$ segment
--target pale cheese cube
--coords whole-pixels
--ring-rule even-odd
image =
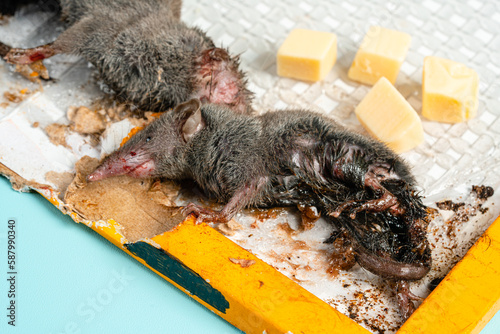
[[[332,68],[336,60],[337,52],[337,38],[335,34],[326,32],[316,31],[301,29],[295,29],[289,35],[278,50],[277,59],[277,72],[279,76],[287,77],[307,81],[318,81],[323,79],[329,72]]]
[[[438,57],[428,56],[424,61],[422,92],[423,96],[422,115],[430,120],[453,123],[462,122],[476,116],[478,105],[478,94],[479,78],[477,73],[473,70],[460,63]]]
[[[381,141],[387,144],[388,147],[399,153],[407,151],[420,144],[423,140],[423,129],[421,121],[417,113],[406,100],[386,78],[382,77],[372,88],[355,109],[355,113],[359,121],[372,136]]]
[[[375,84],[381,77],[385,77],[394,85],[401,66],[405,58],[411,42],[411,36],[405,33],[380,27],[371,27],[369,31],[365,36],[352,64],[348,72],[348,77],[352,80],[371,85]]]

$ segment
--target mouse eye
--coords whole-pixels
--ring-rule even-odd
[[[151,137],[147,137],[146,140],[146,142],[149,142],[151,139]]]

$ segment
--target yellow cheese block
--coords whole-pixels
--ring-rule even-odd
[[[352,80],[371,85],[375,84],[381,77],[385,77],[394,85],[401,66],[405,58],[411,42],[411,36],[405,33],[380,27],[371,27],[369,31],[365,36],[352,64],[348,72],[348,77]]]
[[[295,29],[289,35],[279,49],[277,56],[277,73],[280,76],[309,81],[318,81],[323,79],[332,68],[336,60],[337,52],[337,38],[335,34],[326,32],[316,31],[301,29]]]
[[[417,113],[405,99],[389,81],[384,76],[378,81],[355,109],[355,113],[359,121],[372,136],[385,143],[392,149],[398,153],[404,152],[409,150],[420,144],[423,140],[423,129],[421,121]]]
[[[422,112],[423,116],[429,119],[437,121],[453,123],[462,122],[476,116],[478,105],[478,94],[479,78],[477,73],[473,70],[460,63],[437,57],[429,56],[424,59],[423,82],[423,99]]]

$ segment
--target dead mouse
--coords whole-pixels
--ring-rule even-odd
[[[348,237],[358,263],[371,272],[396,283],[399,293],[407,292],[400,302],[402,314],[407,318],[414,308],[411,295],[404,281],[418,280],[427,274],[431,265],[430,250],[426,235],[426,210],[416,190],[414,178],[405,162],[384,145],[374,140],[349,131],[333,121],[314,113],[303,110],[288,110],[271,112],[255,117],[234,113],[228,108],[211,104],[201,105],[199,100],[190,100],[165,113],[141,132],[131,138],[122,148],[108,156],[96,170],[88,176],[88,181],[97,181],[115,175],[127,174],[137,178],[162,177],[173,179],[192,179],[210,196],[226,204],[219,212],[193,204],[187,205],[185,214],[193,213],[200,220],[226,222],[244,207],[297,206],[316,207]]]
[[[181,0],[144,0],[140,1],[124,0],[109,1],[105,0],[60,0],[62,16],[68,23],[68,27],[54,42],[28,49],[12,48],[8,50],[3,47],[7,62],[23,66],[28,66],[36,62],[39,68],[42,60],[61,53],[66,53],[78,55],[95,65],[105,83],[115,91],[116,95],[144,110],[162,111],[192,98],[197,98],[204,102],[223,104],[240,113],[250,113],[252,94],[247,90],[244,73],[239,69],[238,57],[231,56],[226,49],[217,48],[209,37],[199,28],[189,27],[180,20],[181,8]]]

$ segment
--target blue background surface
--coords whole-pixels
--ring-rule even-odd
[[[20,193],[13,191],[7,179],[0,176],[0,333],[48,333],[52,334],[103,333],[169,333],[236,334],[242,332],[220,318],[143,266],[96,233],[82,224],[76,224],[41,196],[35,193]],[[17,265],[16,328],[7,324],[8,289],[7,282],[7,219],[16,219],[16,249]],[[500,333],[500,315],[497,315],[480,334]]]

